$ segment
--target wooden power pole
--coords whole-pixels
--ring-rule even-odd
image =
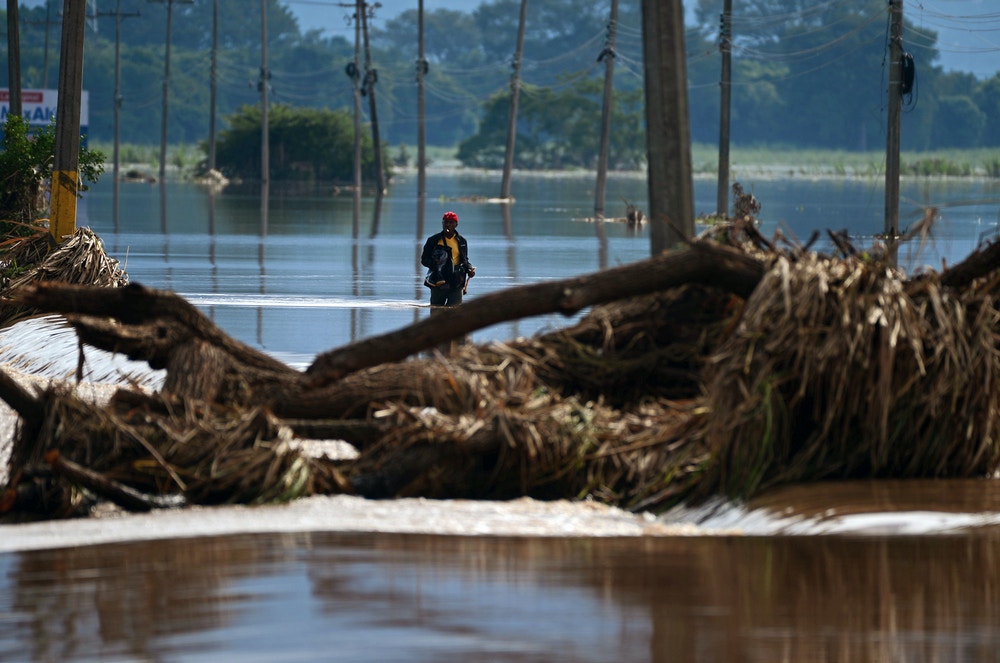
[[[120,220],[119,215],[120,205],[120,114],[123,101],[121,90],[121,22],[123,18],[140,16],[139,12],[123,14],[121,10],[121,0],[116,0],[115,20],[115,83],[113,103],[114,110],[113,121],[114,142],[113,147],[113,219],[116,232],[120,230]]]
[[[900,159],[902,96],[902,64],[903,0],[890,0],[890,56],[888,92],[888,107],[884,230],[891,251],[895,245],[895,239],[899,226],[898,222]]]
[[[728,218],[730,154],[731,80],[732,24],[732,0],[724,0],[724,7],[720,22],[720,36],[719,45],[722,57],[720,88],[720,122],[718,168],[717,195],[717,214],[723,218]]]
[[[693,184],[691,162],[688,100],[682,0],[642,0],[643,40],[645,79],[650,238],[652,255],[656,255],[694,235]]]
[[[166,21],[165,54],[164,73],[162,85],[161,128],[159,176],[161,186],[165,179],[169,96],[169,85],[171,50],[172,22],[172,8],[174,3],[181,3],[192,4],[195,0],[146,0],[151,2],[165,3],[167,12]]]
[[[369,110],[372,132],[375,165],[377,170],[376,178],[377,186],[377,199],[384,194],[386,187],[384,177],[384,172],[375,94],[375,84],[377,80],[377,71],[371,67],[371,55],[367,23],[368,13],[368,7],[366,2],[361,2],[363,10],[360,17],[363,36],[365,56],[365,80],[363,92],[367,94],[369,99]]]
[[[19,36],[19,21],[18,0],[7,0],[7,21],[9,100],[9,114],[21,116],[23,114],[22,107]]]
[[[218,40],[219,6],[219,0],[213,0],[212,44],[210,66],[210,107],[208,168],[212,171],[216,170],[216,140],[217,90],[217,62]]]
[[[500,198],[506,201],[511,200],[511,176],[516,138],[518,103],[521,84],[520,77],[525,32],[527,0],[521,0],[516,50],[512,65],[513,71],[510,84],[511,92],[511,98],[502,181]]]
[[[608,161],[610,148],[610,122],[613,105],[613,85],[618,7],[618,0],[612,0],[605,46],[600,55],[598,61],[603,59],[605,63],[605,73],[602,106],[601,127],[597,179],[595,187],[595,203],[594,212],[595,218],[600,219],[604,218]]]
[[[77,195],[79,187],[79,159],[84,41],[86,18],[86,4],[77,0],[64,0],[59,74],[56,129],[51,194],[50,233],[57,244],[76,232]]]
[[[425,100],[424,79],[428,72],[428,63],[425,57],[424,46],[424,0],[418,0],[418,57],[416,65],[417,97],[417,112],[418,116],[417,135],[417,165],[418,169],[417,188],[417,238],[422,238],[425,218],[426,189],[426,141],[425,118]]]

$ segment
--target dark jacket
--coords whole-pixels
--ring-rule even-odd
[[[454,279],[449,285],[454,288],[463,287],[467,272],[473,268],[468,258],[468,244],[466,239],[456,231],[456,238],[458,242],[459,250],[459,261],[455,266],[454,275]],[[431,270],[436,268],[433,258],[434,249],[443,238],[443,231],[430,236],[427,240],[424,245],[421,256],[421,264]]]

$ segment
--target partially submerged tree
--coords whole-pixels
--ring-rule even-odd
[[[353,182],[353,121],[346,111],[321,109],[299,108],[278,104],[269,110],[270,172],[274,180],[295,180],[348,183]],[[230,127],[220,132],[217,148],[217,167],[227,176],[254,179],[259,179],[261,171],[261,111],[259,105],[246,105],[227,118]],[[367,181],[375,180],[376,167],[371,136],[364,133],[361,138],[362,156],[362,168]],[[383,159],[384,164],[391,161],[387,155]]]

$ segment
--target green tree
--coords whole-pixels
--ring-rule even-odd
[[[283,105],[269,107],[270,176],[276,180],[302,180],[347,183],[353,182],[353,163],[354,143],[353,118],[345,111],[299,108]],[[229,127],[219,133],[216,152],[217,166],[226,176],[259,179],[261,172],[261,112],[259,106],[244,106],[227,118]],[[375,176],[375,162],[372,141],[368,135],[362,135],[362,168],[365,179],[371,182]],[[390,164],[390,159],[385,155],[383,163]]]
[[[0,231],[5,235],[31,233],[30,224],[44,214],[47,206],[42,194],[45,181],[51,179],[54,160],[55,136],[55,122],[32,133],[26,121],[21,116],[9,115],[3,127],[3,134],[0,143]],[[81,147],[78,159],[78,170],[80,178],[80,191],[88,190],[88,183],[96,183],[104,170],[104,155],[99,151]]]
[[[940,99],[936,110],[933,130],[933,143],[938,147],[965,148],[971,148],[979,145],[980,137],[986,124],[986,117],[969,96],[948,96]]]
[[[519,106],[514,166],[527,169],[554,169],[571,167],[594,168],[599,149],[603,81],[595,77],[565,82],[566,87],[559,89],[524,85]],[[466,166],[496,168],[502,166],[505,150],[511,93],[505,91],[492,96],[484,105],[478,132],[459,145],[458,157]],[[634,168],[644,161],[645,153],[642,96],[640,89],[616,93],[611,125],[609,168]]]
[[[987,146],[1000,146],[1000,122],[995,121],[1000,115],[1000,73],[982,82],[976,89],[974,98],[977,106],[984,114],[986,118],[993,118],[985,123],[982,134],[982,145]]]

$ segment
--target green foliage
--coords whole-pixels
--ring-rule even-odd
[[[322,181],[349,183],[353,181],[354,134],[352,117],[348,112],[293,107],[279,104],[269,109],[269,159],[270,177],[275,180]],[[261,107],[248,105],[241,108],[227,119],[230,127],[220,132],[216,144],[216,167],[227,176],[260,180],[261,172]],[[362,134],[361,139],[363,177],[370,182],[375,178],[376,168],[372,141],[370,135]],[[388,171],[388,155],[382,159]]]
[[[514,164],[517,168],[534,169],[594,168],[599,153],[603,84],[601,80],[594,78],[581,78],[560,89],[525,85],[519,100],[516,145]],[[634,90],[616,93],[612,112],[609,163],[610,169],[636,169],[644,160],[646,151],[641,91]],[[492,96],[485,106],[478,133],[459,144],[458,157],[467,167],[499,168],[503,163],[510,109],[510,93],[505,91]]]
[[[45,213],[46,203],[42,196],[44,182],[52,177],[55,145],[55,122],[31,134],[23,116],[9,115],[4,126],[3,139],[0,143],[0,225],[0,232],[7,234],[24,234],[31,223]],[[95,183],[104,171],[104,155],[99,151],[80,147],[78,161],[78,170],[80,178],[79,191],[88,190],[87,183]]]

